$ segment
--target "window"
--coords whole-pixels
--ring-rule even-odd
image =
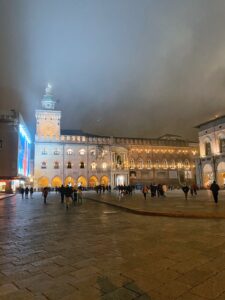
[[[107,163],[104,162],[102,165],[102,168],[105,169],[107,168]]]
[[[44,147],[44,149],[42,149],[42,155],[47,155],[47,151]]]
[[[176,167],[176,165],[175,160],[172,160],[171,163],[170,169],[171,167],[171,169],[175,169]]]
[[[155,168],[158,169],[159,167],[159,160],[156,160],[155,164]]]
[[[91,169],[94,170],[96,169],[97,164],[94,162],[92,162],[91,165]]]
[[[211,146],[210,142],[206,142],[205,145],[205,155],[207,156],[211,155]]]
[[[85,153],[85,149],[81,149],[80,151],[79,149],[79,154],[83,156]]]
[[[55,161],[54,164],[54,169],[59,169],[59,162]]]
[[[139,158],[137,164],[137,168],[139,169],[143,169],[143,159]]]
[[[152,164],[151,160],[147,160],[147,169],[151,169],[152,168]]]
[[[84,162],[80,162],[80,169],[84,169]]]
[[[67,149],[67,155],[72,155],[73,153],[72,149]]]
[[[135,167],[134,159],[131,159],[130,162],[130,169],[134,169]]]
[[[184,163],[184,167],[187,169],[191,168],[190,167],[190,164],[188,160],[186,159]]]
[[[225,139],[220,139],[219,141],[220,153],[225,153]]]
[[[182,162],[180,160],[177,165],[178,169],[181,169],[183,166]]]
[[[60,153],[58,149],[57,149],[54,151],[54,155],[59,155]]]
[[[90,152],[91,156],[95,156],[96,154],[96,153],[95,149],[91,149]]]
[[[41,168],[44,169],[48,168],[47,167],[47,166],[46,162],[42,162],[41,164]]]
[[[167,169],[168,167],[167,160],[165,158],[162,163],[162,167],[163,169]]]
[[[68,162],[67,164],[67,168],[70,169],[72,168],[72,166],[71,162]]]

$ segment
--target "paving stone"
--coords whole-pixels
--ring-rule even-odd
[[[101,299],[104,300],[127,300],[134,299],[138,294],[134,292],[129,290],[122,287],[122,288],[117,289],[110,293],[105,294]]]
[[[225,283],[225,271],[223,271],[212,277],[208,279],[202,283],[195,287],[191,290],[192,293],[209,299],[214,299],[219,296],[223,293],[225,292],[225,286],[224,281]]]
[[[1,286],[0,287],[0,296],[9,294],[14,292],[18,290],[18,289],[14,284],[8,283],[9,284],[5,284]]]

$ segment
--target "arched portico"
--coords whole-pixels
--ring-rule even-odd
[[[48,187],[49,186],[49,182],[50,182],[48,178],[44,176],[43,176],[39,178],[38,181],[38,187],[41,188]]]
[[[225,182],[225,162],[220,162],[217,167],[217,182],[220,186],[224,186]]]
[[[109,180],[108,176],[102,176],[100,181],[101,185],[107,186],[108,184],[109,186]]]
[[[77,180],[78,187],[80,185],[83,187],[87,187],[87,181],[85,177],[84,176],[80,176]]]
[[[209,186],[212,182],[214,178],[213,172],[213,168],[212,168],[211,164],[206,164],[203,168],[203,184],[205,187],[209,187]]]
[[[53,187],[60,187],[62,184],[62,180],[59,176],[55,176],[52,180],[51,185]]]
[[[94,187],[98,185],[98,180],[96,176],[91,176],[89,180],[89,185],[90,187]]]
[[[73,177],[69,176],[68,175],[65,179],[65,183],[64,181],[65,186],[69,185],[70,186],[74,186],[75,184],[75,179]]]

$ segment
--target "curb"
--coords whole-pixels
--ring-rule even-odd
[[[199,219],[225,219],[225,216],[216,215],[206,214],[203,215],[199,214],[186,213],[178,212],[161,212],[149,211],[139,210],[122,206],[120,205],[105,201],[92,198],[88,197],[85,197],[86,199],[110,206],[115,207],[126,212],[131,213],[138,215],[151,216],[159,216],[163,217],[180,218]]]
[[[1,197],[1,193],[0,196],[0,201],[14,196],[17,194],[14,194],[4,195],[4,197]]]

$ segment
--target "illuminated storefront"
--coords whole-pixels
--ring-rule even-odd
[[[0,157],[0,192],[9,192],[7,193],[15,192],[20,186],[24,186],[26,184],[30,185],[32,180],[30,164],[31,148],[31,140],[29,132],[25,124],[21,115],[17,112],[13,111],[8,112],[0,113],[0,138],[1,142]]]

